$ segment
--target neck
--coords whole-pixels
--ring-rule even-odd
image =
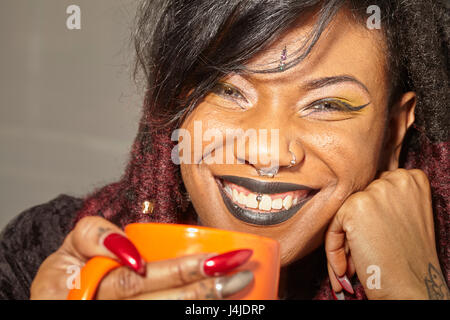
[[[320,247],[310,254],[303,258],[294,262],[287,266],[282,267],[280,271],[279,286],[279,292],[278,294],[280,299],[312,299],[319,288],[321,276],[323,272],[326,272],[326,266],[323,261],[323,248]]]

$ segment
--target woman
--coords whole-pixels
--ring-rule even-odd
[[[96,299],[221,299],[245,288],[253,279],[250,271],[227,277],[226,272],[244,262],[251,252],[244,250],[219,256],[195,255],[145,265],[127,241],[121,228],[131,222],[189,223],[258,234],[279,240],[281,247],[280,299],[449,299],[448,134],[447,102],[449,97],[448,46],[449,25],[448,12],[441,2],[429,0],[385,1],[206,1],[144,1],[139,9],[135,38],[138,70],[143,70],[147,90],[142,119],[125,174],[119,182],[106,186],[82,200],[64,196],[22,214],[3,230],[1,260],[1,296],[12,299],[64,299],[67,294],[67,267],[81,265],[92,256],[102,255],[118,259],[125,265],[107,275],[100,285]],[[242,153],[233,148],[226,155],[233,163],[213,160],[224,160],[228,130],[256,132],[260,139],[264,128],[270,137],[265,147],[252,148],[249,135],[237,135],[236,140],[246,143]],[[217,133],[218,139],[200,139],[201,152],[184,148],[180,161],[174,131],[195,137],[200,127]],[[377,10],[382,24],[377,28]],[[236,263],[228,266],[231,255]]]

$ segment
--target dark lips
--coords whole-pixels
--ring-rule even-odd
[[[239,185],[255,193],[268,194],[274,194],[281,193],[298,190],[305,190],[312,191],[313,189],[309,187],[302,185],[290,183],[276,182],[265,182],[243,177],[233,176],[221,176],[217,177],[218,179],[225,180],[234,184]]]
[[[223,179],[246,188],[256,193],[272,194],[292,191],[302,189],[310,191],[307,197],[294,206],[287,210],[283,210],[275,212],[259,212],[252,210],[245,209],[234,203],[230,197],[225,192],[221,180],[218,180],[218,187],[224,202],[228,210],[233,216],[242,221],[250,224],[267,226],[279,224],[289,219],[304,206],[303,205],[311,199],[317,191],[308,187],[296,184],[276,182],[269,182],[267,183],[247,178],[232,176],[222,176],[218,179]]]

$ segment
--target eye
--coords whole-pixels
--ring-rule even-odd
[[[343,109],[343,107],[338,105],[339,104],[329,101],[322,101],[307,108],[307,110],[309,110],[313,112],[322,112],[339,111]]]
[[[236,102],[242,107],[239,103],[240,102],[248,103],[246,102],[248,102],[246,98],[242,95],[238,89],[231,85],[224,83],[220,82],[215,85],[214,86],[211,91],[216,94],[226,99],[231,100]]]
[[[353,106],[349,103],[343,100],[336,98],[323,99],[312,103],[301,110],[300,109],[299,115],[302,117],[313,117],[318,119],[331,120],[338,120],[342,118],[341,115],[343,115],[355,113],[360,110],[369,105],[369,103],[359,106]]]

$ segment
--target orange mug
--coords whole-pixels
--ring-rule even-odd
[[[134,244],[146,262],[170,259],[190,254],[214,252],[220,254],[228,251],[247,248],[253,250],[253,254],[247,262],[240,266],[235,270],[251,270],[254,275],[254,281],[243,290],[227,298],[227,300],[270,300],[277,299],[280,263],[280,253],[278,241],[269,238],[241,232],[224,230],[200,226],[158,223],[133,223],[125,227],[125,233]],[[93,257],[82,267],[80,274],[80,288],[71,289],[67,299],[72,300],[89,300],[94,298],[98,286],[104,276],[113,269],[122,265],[118,262],[106,257]]]

